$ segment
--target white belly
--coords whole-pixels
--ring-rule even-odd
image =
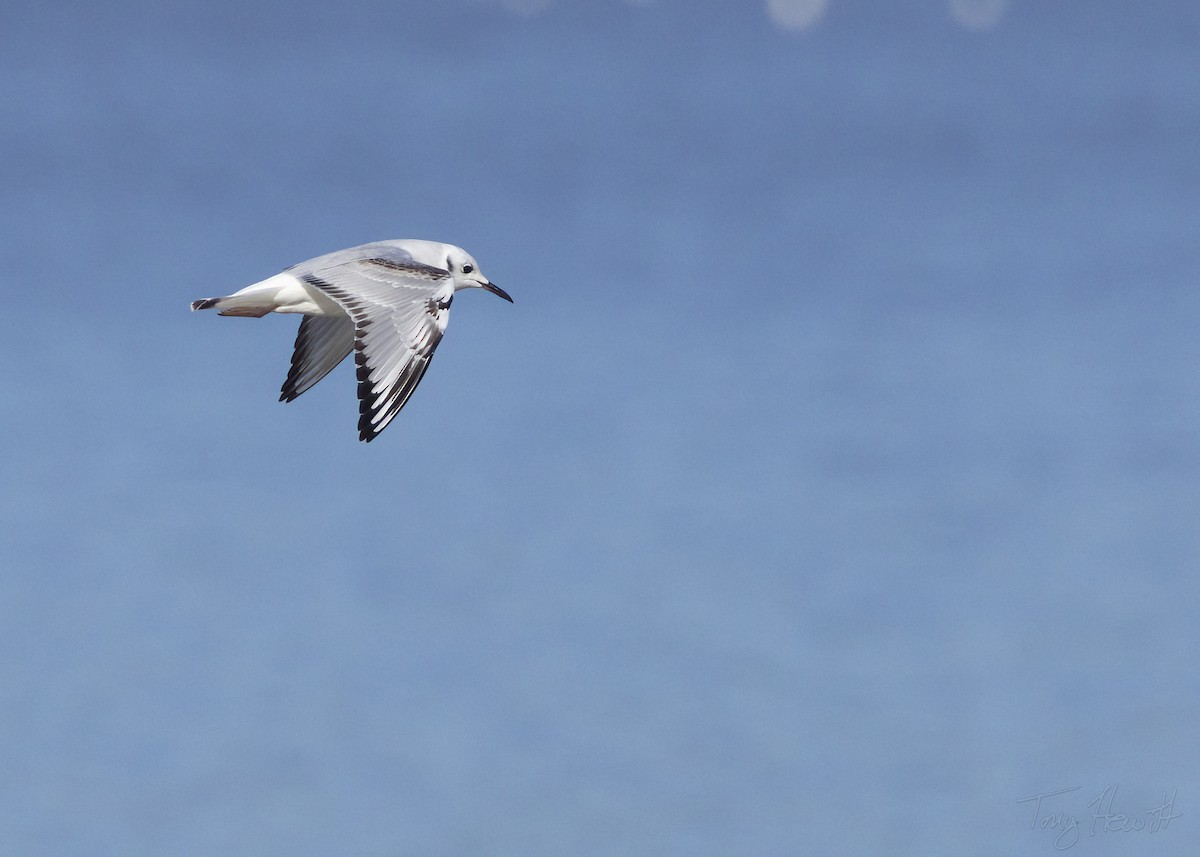
[[[345,312],[338,304],[318,289],[287,273],[280,273],[236,292],[233,297],[254,298],[254,304],[278,313],[293,313],[323,316],[345,316]]]

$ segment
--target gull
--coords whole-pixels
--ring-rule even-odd
[[[370,243],[312,258],[226,297],[205,298],[191,302],[192,311],[214,308],[226,316],[261,317],[271,312],[302,314],[289,372],[281,390],[280,401],[290,402],[313,386],[353,351],[357,369],[359,409],[359,441],[371,441],[394,419],[420,382],[447,327],[455,291],[480,287],[512,303],[512,298],[483,275],[473,257],[457,246],[433,241],[402,239]]]

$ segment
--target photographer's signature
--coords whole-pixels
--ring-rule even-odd
[[[1063,796],[1081,790],[1080,785],[1018,799],[1017,803],[1031,805],[1032,813],[1031,828],[1057,832],[1053,845],[1058,850],[1067,850],[1080,840],[1081,830],[1086,829],[1092,837],[1099,834],[1141,832],[1153,834],[1166,829],[1171,820],[1181,817],[1183,813],[1175,811],[1176,789],[1163,792],[1161,802],[1140,814],[1126,814],[1113,811],[1119,786],[1114,784],[1106,787],[1085,806],[1092,811],[1082,817],[1062,810]]]

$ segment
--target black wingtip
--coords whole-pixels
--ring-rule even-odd
[[[279,402],[292,402],[298,395],[295,388],[294,377],[295,367],[293,366],[280,389]]]
[[[218,298],[206,298],[193,301],[190,306],[192,311],[208,309],[216,306],[220,299]]]

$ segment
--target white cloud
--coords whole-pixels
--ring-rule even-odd
[[[964,27],[971,30],[980,31],[988,29],[996,25],[1006,12],[1010,0],[949,0],[949,10],[953,18]]]
[[[794,30],[800,30],[805,29],[817,23],[823,15],[828,4],[828,0],[766,0],[767,14],[775,24],[785,29]]]

